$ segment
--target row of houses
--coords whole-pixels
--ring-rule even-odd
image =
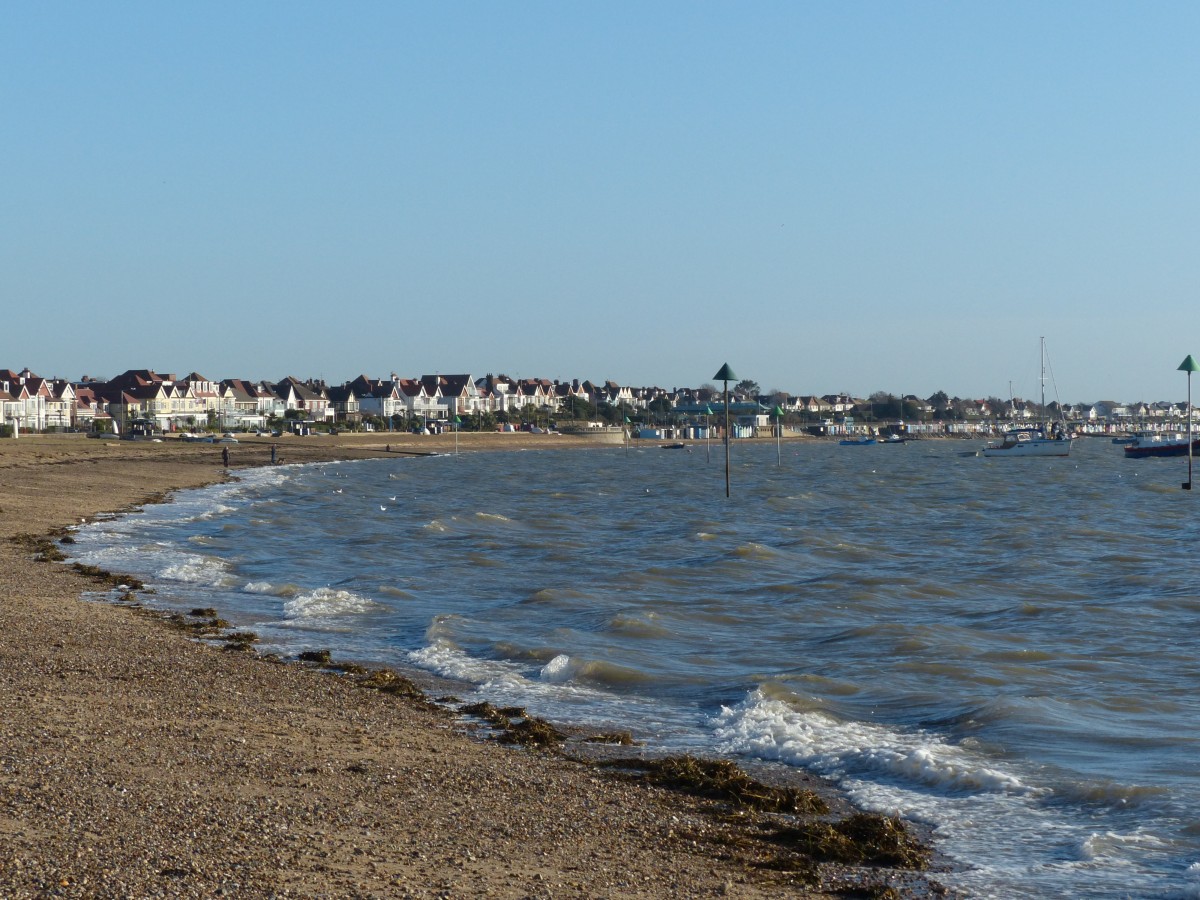
[[[231,378],[215,381],[195,372],[182,377],[146,369],[129,370],[110,380],[83,378],[77,381],[41,377],[28,370],[0,370],[0,424],[35,431],[62,429],[127,432],[135,426],[147,426],[156,431],[179,431],[210,427],[239,431],[261,429],[274,419],[290,419],[312,425],[354,425],[367,418],[444,422],[479,413],[512,413],[530,408],[552,416],[574,397],[592,404],[609,404],[635,410],[645,407],[658,393],[605,382],[557,382],[544,379],[518,379],[491,375],[477,379],[465,374],[378,379],[362,376],[338,386],[289,376],[277,382]]]
[[[242,431],[263,428],[272,420],[287,419],[310,424],[354,426],[365,419],[443,422],[482,413],[515,415],[532,410],[553,417],[577,399],[594,407],[610,406],[635,414],[646,409],[704,416],[723,404],[723,395],[715,388],[635,388],[608,381],[557,381],[490,374],[476,379],[467,374],[375,379],[362,375],[337,387],[289,376],[277,382],[231,378],[215,381],[193,372],[181,378],[147,369],[126,371],[115,378],[70,380],[37,376],[27,368],[21,371],[0,370],[0,424],[25,430],[96,430],[126,433],[137,425],[159,431],[177,431],[208,427]],[[735,393],[733,401],[744,410],[777,410],[809,420],[834,421],[871,414],[874,401],[841,394],[802,397],[783,394],[755,397]],[[1186,413],[1180,404],[1163,403],[1127,405],[1106,401],[1066,409],[1068,418],[1082,423],[1178,420]],[[954,417],[961,421],[989,421],[999,418],[1033,419],[1042,415],[1036,404],[1024,401],[990,402],[954,399]],[[899,398],[918,420],[932,419],[937,411],[932,402],[910,395]]]
[[[713,387],[664,389],[575,380],[570,382],[533,378],[518,379],[491,374],[477,379],[468,374],[376,379],[364,375],[338,386],[289,376],[277,382],[230,378],[216,381],[194,372],[181,378],[145,369],[127,371],[112,379],[46,379],[27,370],[0,370],[0,423],[36,431],[62,429],[126,432],[137,423],[147,423],[157,432],[209,427],[239,431],[261,429],[273,420],[287,418],[310,424],[353,426],[365,419],[443,422],[482,413],[514,415],[531,411],[553,417],[577,399],[594,407],[610,406],[634,415],[647,409],[704,415],[723,403],[723,395]],[[782,407],[786,412],[822,416],[843,416],[864,402],[843,394],[824,397],[771,397],[770,408]],[[734,393],[732,400],[742,413],[759,410],[768,401]]]

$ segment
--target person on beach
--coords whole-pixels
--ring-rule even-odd
[[[270,459],[272,465],[275,465],[277,460],[277,444],[272,444],[271,448]]]
[[[227,468],[229,467],[229,451],[228,447],[222,447],[222,454],[223,466]]]

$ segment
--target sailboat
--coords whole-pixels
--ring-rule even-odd
[[[982,450],[982,455],[986,457],[1068,457],[1074,440],[1066,435],[1065,422],[1057,422],[1048,428],[1043,424],[1010,429],[1005,432],[1001,440],[989,442]],[[1045,391],[1046,369],[1045,338],[1041,337],[1041,408],[1045,410]]]

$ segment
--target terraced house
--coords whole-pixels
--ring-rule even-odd
[[[211,429],[239,431],[256,430],[281,419],[318,428],[340,425],[353,428],[366,419],[423,424],[466,422],[478,413],[499,416],[501,421],[533,411],[540,418],[553,417],[577,400],[619,416],[637,419],[648,409],[657,417],[672,411],[682,417],[708,417],[722,402],[722,394],[710,386],[687,388],[632,387],[611,381],[563,381],[492,374],[477,379],[466,373],[403,378],[394,373],[382,380],[363,375],[337,386],[289,375],[276,382],[231,378],[216,380],[194,371],[182,378],[148,369],[130,369],[111,379],[45,379],[28,370],[0,369],[0,426],[11,431],[85,430],[149,433]],[[801,421],[848,422],[857,409],[870,408],[871,403],[846,394],[742,396],[735,389],[731,406],[740,416],[766,420],[764,410],[777,408]],[[996,412],[984,401],[957,401],[956,418],[968,426],[985,427],[994,417],[1029,415],[1023,402]],[[1139,419],[1163,414],[1159,404],[1121,407],[1099,403],[1079,410],[1080,419],[1113,421],[1125,413]],[[903,399],[919,418],[935,418],[930,404],[910,395]]]

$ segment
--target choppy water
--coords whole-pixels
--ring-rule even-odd
[[[756,757],[808,768],[837,780],[861,805],[933,824],[940,846],[960,867],[947,881],[977,897],[1200,897],[1200,568],[1196,555],[1200,493],[1183,492],[1187,460],[1128,460],[1107,439],[1079,440],[1070,459],[992,460],[961,455],[976,444],[932,441],[893,446],[784,445],[780,466],[775,445],[733,446],[732,499],[725,499],[723,450],[598,449],[593,451],[474,454],[247,471],[240,483],[185,492],[173,503],[83,529],[75,552],[86,561],[147,577],[159,590],[155,601],[178,607],[209,606],[284,652],[329,647],[336,658],[412,664],[477,685],[479,694],[553,718],[627,728],[661,746]]]

